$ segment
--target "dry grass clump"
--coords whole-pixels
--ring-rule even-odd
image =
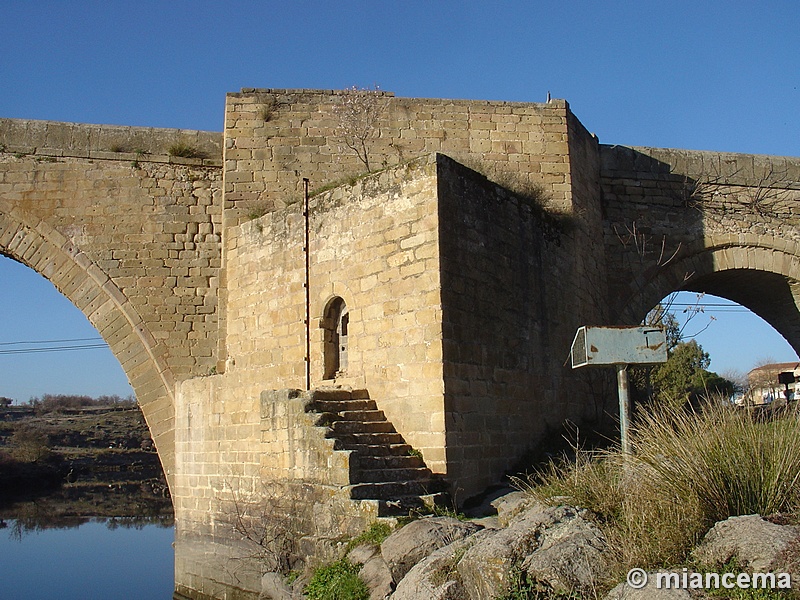
[[[547,470],[517,483],[540,501],[569,503],[592,510],[609,541],[615,563],[609,578],[617,581],[631,567],[654,568],[684,564],[691,550],[714,523],[732,516],[750,514],[794,513],[800,505],[800,417],[795,409],[787,409],[769,414],[760,414],[718,403],[707,405],[697,412],[664,407],[641,417],[631,436],[631,453],[625,457],[619,449],[593,453],[579,452],[575,460],[567,464],[553,465]]]

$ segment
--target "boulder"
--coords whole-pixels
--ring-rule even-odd
[[[400,582],[409,570],[416,564],[436,550],[473,534],[480,530],[480,526],[449,517],[431,517],[417,520],[412,522],[393,533],[381,544],[381,554],[391,573],[395,583]]]
[[[261,579],[261,589],[260,600],[293,600],[294,597],[291,588],[285,582],[284,576],[278,573],[268,572],[263,575]]]
[[[787,570],[787,552],[791,546],[800,543],[800,527],[774,524],[758,515],[748,515],[729,518],[716,524],[706,535],[693,554],[698,563],[713,567],[724,564],[735,558],[739,566],[754,572],[762,572]]]
[[[538,505],[534,505],[514,519],[506,529],[491,532],[467,550],[463,558],[458,564],[458,571],[464,586],[466,596],[472,600],[491,600],[503,594],[509,584],[509,577],[512,567],[521,564],[524,559],[540,547],[544,532],[559,523],[576,518],[578,510],[570,507],[556,507],[544,508]]]
[[[346,556],[347,560],[352,564],[359,565],[364,565],[375,556],[380,554],[379,548],[372,544],[367,543],[363,544],[360,544],[349,551]]]
[[[656,582],[656,573],[648,573],[648,577],[646,586],[639,588],[632,587],[627,583],[621,583],[614,588],[605,596],[603,600],[690,600],[691,596],[688,590],[679,588],[668,588],[666,587],[658,588]]]
[[[540,546],[525,558],[521,568],[533,579],[546,584],[557,593],[588,592],[596,588],[606,566],[606,561],[603,554],[607,547],[605,536],[594,524],[578,515],[556,524],[543,532]]]
[[[460,561],[469,548],[493,533],[484,529],[469,537],[457,541],[433,552],[413,567],[398,584],[390,600],[466,600],[470,597],[465,592],[457,567]]]
[[[370,591],[370,600],[382,600],[390,595],[394,588],[394,581],[386,563],[380,553],[379,548],[371,544],[363,544],[351,549],[346,558],[350,563],[363,566],[359,572],[359,576],[366,585]]]
[[[392,575],[386,563],[381,555],[377,554],[365,562],[359,572],[359,576],[369,589],[370,593],[370,600],[383,600],[392,594],[395,586]]]
[[[530,494],[520,491],[514,491],[492,500],[491,505],[496,511],[498,521],[501,527],[507,527],[513,519],[520,515],[524,511],[529,509],[537,504]],[[539,508],[543,509],[546,507],[542,506]]]

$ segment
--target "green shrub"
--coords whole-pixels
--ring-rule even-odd
[[[370,525],[368,529],[349,541],[346,546],[346,553],[360,545],[369,544],[377,548],[392,532],[392,528],[388,523],[380,521],[375,521]]]
[[[340,560],[331,564],[316,569],[311,579],[304,590],[308,600],[368,600],[370,591],[358,575],[359,567],[346,560]]]

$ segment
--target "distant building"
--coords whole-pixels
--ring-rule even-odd
[[[796,362],[788,363],[776,363],[764,365],[753,369],[748,373],[749,393],[743,398],[744,402],[755,405],[769,404],[775,401],[784,401],[786,386],[778,380],[781,373],[793,373],[795,380],[800,379],[800,363]],[[790,395],[789,401],[796,397],[798,382],[787,384]]]

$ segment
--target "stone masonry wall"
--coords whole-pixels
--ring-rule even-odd
[[[589,416],[580,374],[573,374],[563,363],[569,351],[572,333],[587,319],[598,319],[601,312],[593,297],[575,284],[579,277],[573,255],[575,238],[582,239],[582,224],[570,217],[551,215],[530,199],[518,197],[452,161],[440,161],[440,209],[445,398],[448,469],[448,480],[463,500],[496,483],[530,451],[535,451],[545,435],[559,428],[564,420],[583,421]]]
[[[562,100],[554,100],[546,104],[399,98],[387,93],[376,96],[377,116],[372,135],[367,141],[371,169],[379,169],[433,152],[442,152],[493,177],[513,181],[518,185],[541,184],[548,190],[555,205],[569,207],[571,200],[567,138],[568,105]],[[328,90],[247,89],[228,95],[226,107],[225,142],[225,209],[233,222],[247,217],[248,213],[269,211],[301,198],[302,177],[310,178],[312,190],[366,171],[366,167],[347,146],[342,134],[340,106],[353,98],[347,92]]]
[[[394,98],[391,94],[370,94],[378,108],[372,136],[366,141],[371,168],[387,167],[428,152],[444,152],[510,188],[541,193],[551,210],[573,212],[573,179],[580,188],[581,202],[591,205],[594,198],[588,190],[596,181],[596,140],[591,139],[562,100],[543,104]],[[327,90],[295,90],[247,89],[227,97],[225,139],[225,223],[237,223],[249,216],[277,210],[301,199],[301,178],[310,178],[312,190],[364,172],[367,166],[347,147],[340,115],[343,104],[360,101],[352,93]],[[375,400],[413,445],[421,447],[429,465],[436,471],[445,471],[444,442],[424,440],[445,430],[443,410],[421,410],[414,397],[438,393],[427,383],[441,357],[432,355],[433,349],[414,359],[419,366],[408,367],[409,340],[415,344],[431,335],[417,321],[418,333],[409,334],[405,328],[427,315],[416,316],[404,303],[409,294],[425,293],[419,281],[407,280],[386,296],[387,285],[376,287],[376,292],[384,295],[384,304],[366,315],[375,322],[365,339],[380,333],[380,347],[362,354],[361,347],[351,346],[351,360],[369,359],[379,370],[354,384],[367,387]],[[277,251],[281,257],[264,258],[246,277],[252,280],[259,269],[263,278],[272,280],[291,297],[281,312],[256,311],[264,325],[269,317],[278,337],[287,336],[273,349],[246,364],[264,364],[271,379],[289,387],[297,386],[302,376],[302,292],[300,273],[291,274],[278,267],[276,273],[264,273],[263,264],[281,265],[290,252],[299,251],[299,222],[293,222],[295,245],[283,243]],[[328,290],[325,301],[338,294],[345,298],[359,291],[345,286],[373,286],[401,274],[431,274],[436,256],[423,248],[412,253],[410,246],[401,258],[384,263],[373,247],[362,250],[359,269],[338,271],[336,286],[346,293]],[[234,300],[225,303],[230,312],[225,317],[231,356],[239,365],[242,357],[233,356],[236,336],[253,327],[256,318],[242,313],[249,300],[238,308]],[[343,246],[334,234],[319,255],[328,258],[330,268],[340,268]],[[376,221],[362,218],[358,211],[348,223],[350,240],[354,229],[372,239],[381,239],[369,231]],[[587,164],[570,165],[570,130],[574,133],[573,151],[595,156]],[[390,327],[386,317],[399,308],[407,314]],[[413,218],[393,236],[407,235],[413,225]],[[259,223],[256,227],[290,228],[288,219],[281,225]],[[362,264],[373,270],[364,283]],[[316,329],[314,344],[321,347],[321,331]],[[594,302],[601,292],[586,291]],[[237,284],[231,278],[229,288],[232,295]],[[352,322],[358,328],[361,322],[351,313]],[[597,222],[594,213],[583,220]],[[365,343],[354,333],[355,344]],[[321,305],[311,318],[321,316]],[[282,369],[279,380],[271,375]],[[315,378],[322,367],[314,365]]]
[[[172,402],[174,381],[208,372],[216,366],[219,340],[217,314],[221,259],[222,188],[219,158],[181,158],[167,155],[163,147],[179,139],[210,155],[219,150],[220,136],[201,132],[162,131],[138,128],[112,127],[0,119],[0,251],[44,275],[87,316],[108,343],[129,378],[155,438],[168,478],[172,477],[174,408]]]
[[[180,381],[175,399],[177,468],[175,502],[178,539],[188,587],[210,584],[201,572],[213,572],[214,556],[199,556],[188,541],[198,536],[214,538],[218,553],[242,552],[230,521],[234,497],[247,506],[275,495],[276,487],[302,499],[293,512],[295,520],[305,514],[304,533],[317,526],[330,536],[336,528],[355,521],[362,528],[369,519],[347,498],[349,471],[344,454],[335,454],[298,405],[301,400],[265,390],[305,387],[304,223],[300,206],[296,204],[227,230],[226,255],[228,278],[228,355],[225,373]],[[412,445],[420,448],[432,469],[444,470],[440,303],[437,254],[436,161],[428,157],[311,198],[311,245],[312,386],[340,384],[369,389],[372,397]],[[320,324],[326,304],[334,295],[344,298],[350,311],[350,342],[348,371],[336,380],[323,380],[323,338]],[[363,503],[369,517],[374,518],[373,506]],[[330,510],[309,514],[324,505]]]
[[[600,152],[597,138],[588,132],[574,115],[570,114],[568,121],[568,137],[570,160],[570,170],[573,205],[568,231],[570,244],[563,249],[569,253],[573,265],[569,273],[576,314],[582,314],[584,318],[596,318],[592,324],[608,323],[606,306],[608,290],[606,275],[606,260],[602,198],[600,183]]]
[[[311,371],[313,388],[334,383],[369,389],[371,396],[413,446],[421,449],[431,469],[444,470],[440,310],[438,263],[435,160],[427,158],[362,179],[312,198],[310,209]],[[228,323],[229,373],[242,396],[257,398],[262,389],[305,388],[305,319],[303,224],[300,205],[294,205],[229,230],[226,248],[229,280]],[[335,380],[323,380],[323,336],[322,321],[327,303],[336,296],[344,298],[350,313],[349,368]]]
[[[417,258],[420,266],[436,254],[435,163],[426,158],[313,198],[311,213],[312,387],[341,383],[369,387],[371,396],[415,446],[442,471],[444,452],[440,330],[437,313],[440,309],[437,266],[430,264],[419,272],[412,259]],[[174,498],[180,528],[184,522],[214,528],[223,510],[218,501],[232,490],[251,496],[261,490],[263,476],[273,478],[287,467],[286,446],[277,443],[282,433],[262,429],[271,422],[271,408],[261,403],[262,391],[305,387],[305,318],[303,223],[300,205],[293,205],[227,230],[226,245],[229,281],[228,306],[228,363],[224,373],[181,382],[176,395],[176,443],[178,458],[178,492]],[[345,379],[322,381],[322,334],[319,325],[326,304],[334,294],[345,298],[351,314],[350,364]],[[384,375],[387,368],[393,369],[391,378]],[[286,480],[295,476],[287,469]]]
[[[236,591],[236,597],[257,598],[262,572],[303,568],[306,563],[316,564],[338,559],[338,542],[363,532],[377,517],[377,502],[356,502],[349,498],[350,468],[348,451],[333,451],[334,441],[325,437],[325,427],[315,427],[319,414],[304,411],[312,395],[294,390],[265,390],[257,401],[254,415],[252,399],[241,399],[224,387],[225,374],[185,381],[179,385],[177,431],[178,465],[174,501],[176,509],[176,590],[188,596],[199,591],[213,598]]]
[[[62,157],[44,161],[37,156],[20,156],[6,153],[0,155],[0,211],[24,216],[25,222],[45,221],[85,255],[111,279],[140,315],[160,348],[157,352],[176,376],[205,373],[216,364],[217,322],[217,291],[219,283],[221,227],[219,170],[213,167],[189,166],[142,161],[133,166],[130,162]]]
[[[800,238],[794,225],[800,222],[800,159],[664,149],[601,146],[603,207],[606,224],[605,236],[609,259],[610,309],[615,318],[627,322],[636,322],[668,293],[680,288],[706,292],[730,298],[750,308],[765,318],[787,337],[800,341],[800,322],[795,314],[799,299],[786,282],[786,277],[794,278],[791,265],[800,248]]]

